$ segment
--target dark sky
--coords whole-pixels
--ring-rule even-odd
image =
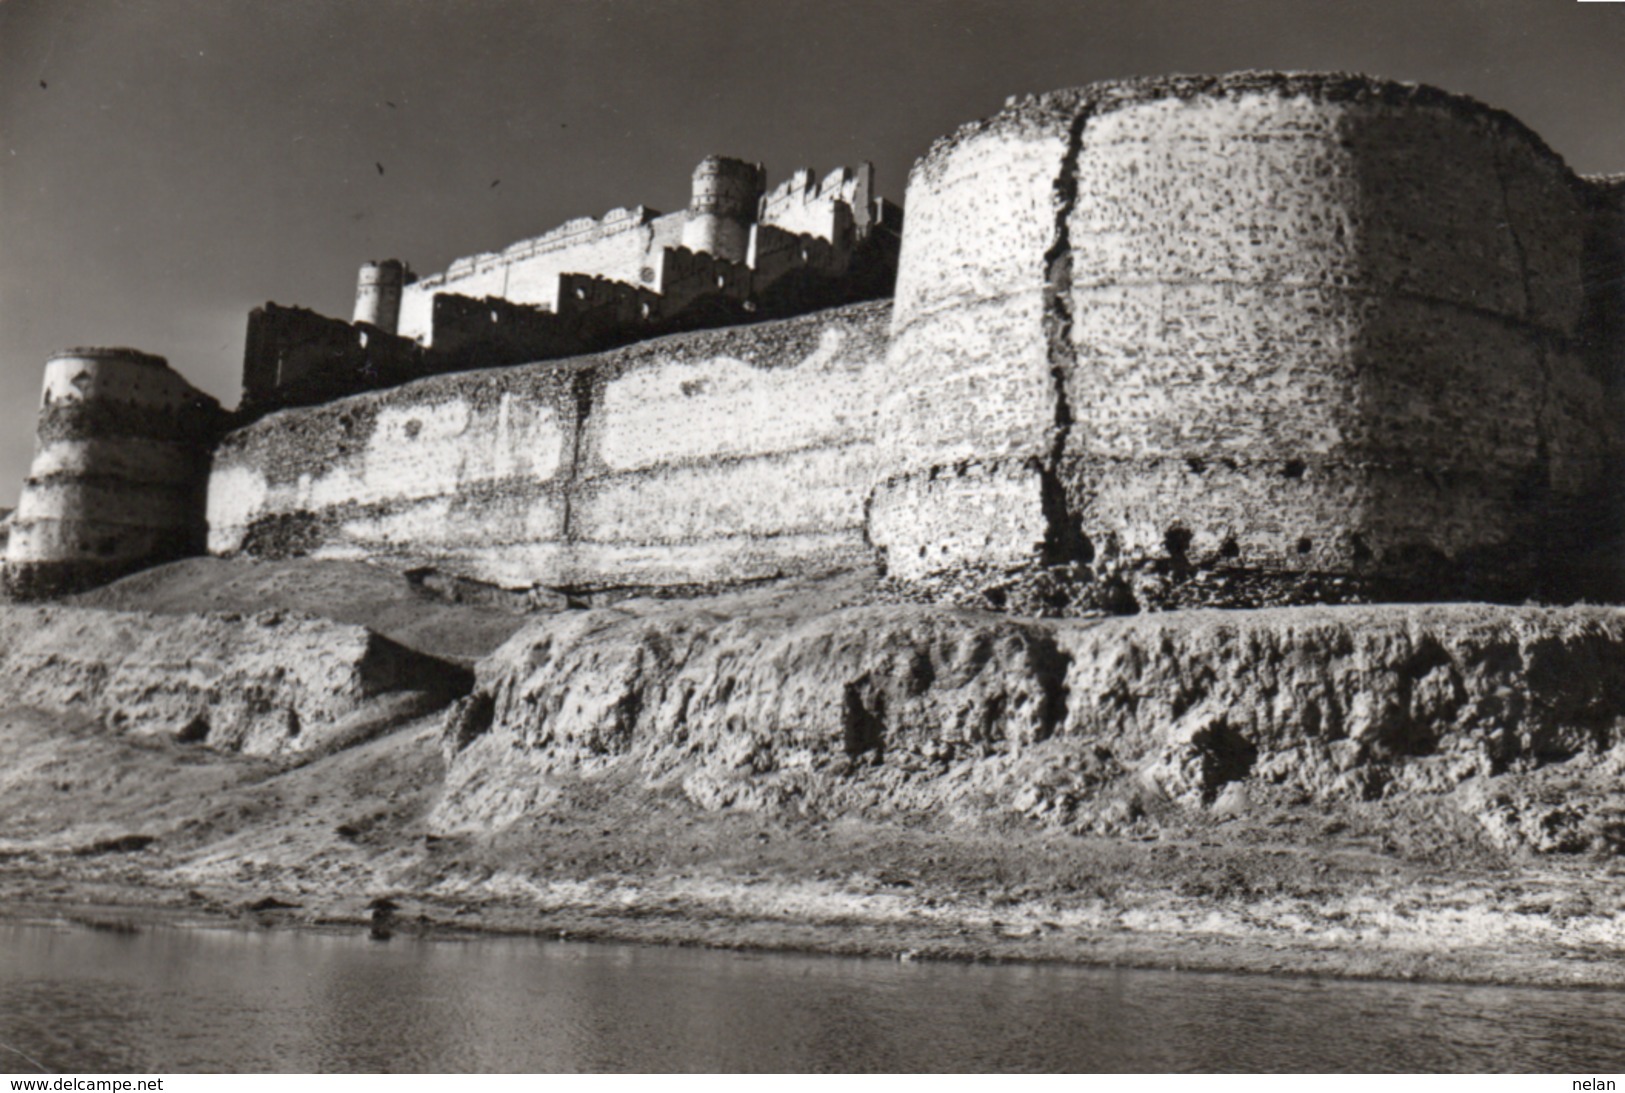
[[[1007,95],[1131,75],[1261,68],[1350,70],[1426,82],[1473,95],[1520,116],[1581,172],[1625,171],[1625,3],[1526,0],[681,0],[0,0],[0,505],[12,505],[29,461],[41,368],[49,351],[73,345],[128,345],[165,356],[190,380],[234,406],[246,311],[270,299],[348,318],[356,268],[365,258],[402,257],[422,272],[621,204],[680,209],[694,162],[711,152],[761,160],[775,183],[800,164],[820,169],[871,159],[883,194],[901,200],[909,166],[937,135],[998,109]]]

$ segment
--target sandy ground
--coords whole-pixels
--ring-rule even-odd
[[[614,777],[571,783],[550,812],[488,836],[434,837],[425,823],[443,782],[439,718],[427,717],[353,749],[300,764],[251,759],[163,741],[133,739],[85,719],[14,708],[0,713],[0,914],[14,920],[69,920],[112,930],[158,921],[387,932],[488,931],[654,943],[891,955],[901,959],[1018,960],[1625,988],[1625,863],[1609,855],[1510,856],[1441,798],[1332,805],[1258,795],[1193,814],[1169,813],[1147,834],[1114,838],[933,822],[811,821],[699,808],[679,794],[651,791]],[[454,634],[460,656],[478,656],[511,630],[509,606],[477,603],[473,616],[413,615],[390,603],[386,588],[373,613],[394,611],[397,631]],[[193,583],[211,596],[256,600],[264,590],[208,567]],[[366,615],[327,590],[340,612]],[[111,592],[115,605],[153,607]],[[189,606],[170,586],[172,609]]]

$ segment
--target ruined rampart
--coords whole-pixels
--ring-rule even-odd
[[[663,217],[652,210],[639,206],[612,210],[600,218],[576,218],[538,237],[517,242],[501,250],[455,260],[444,272],[427,276],[404,288],[397,332],[425,344],[433,341],[432,308],[435,294],[450,293],[471,297],[500,297],[517,304],[550,305],[556,298],[558,276],[571,273],[617,277],[644,266],[646,256],[679,241],[683,219],[681,213]]]
[[[610,353],[556,363],[435,377],[392,390],[274,414],[227,436],[216,452],[209,494],[210,551],[219,554],[365,558],[400,566],[427,566],[503,585],[584,588],[710,584],[870,563],[863,530],[877,408],[875,394],[890,308],[884,303],[856,305],[788,321],[671,337]]]
[[[997,586],[1026,571],[1064,572],[1055,599],[1111,607],[1428,598],[1610,595],[1618,541],[1601,541],[1619,438],[1616,380],[1585,338],[1587,242],[1595,196],[1536,136],[1507,115],[1445,92],[1354,77],[1243,75],[1105,84],[1024,99],[938,143],[912,172],[882,416],[881,477],[871,508],[871,534],[898,577]]]
[[[444,369],[438,363],[427,359],[418,344],[365,323],[350,323],[321,315],[308,309],[268,303],[251,311],[246,326],[241,411],[256,413],[282,406],[315,404],[361,390],[391,386]]]

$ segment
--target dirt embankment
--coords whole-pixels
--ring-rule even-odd
[[[166,735],[181,742],[261,756],[338,750],[440,707],[469,688],[468,670],[408,649],[363,628],[271,609],[252,616],[225,613],[176,617],[67,607],[0,605],[0,697],[15,705],[91,715],[113,731]]]
[[[14,703],[0,719],[0,902],[18,912],[131,922],[144,914],[362,928],[389,899],[388,929],[501,929],[660,941],[978,958],[1046,959],[1625,986],[1619,727],[1625,696],[1625,612],[1593,608],[1342,608],[1055,622],[876,603],[874,586],[860,577],[692,600],[535,611],[477,590],[341,567],[191,562],[99,592],[105,604],[187,613],[202,607],[285,611],[321,600],[346,626],[302,620],[154,618],[49,609],[38,619],[54,650],[7,635],[5,685]],[[205,694],[210,710],[271,677],[278,631],[344,650],[333,676],[286,679],[275,699],[333,711],[423,689],[424,668],[394,671],[382,691],[320,682],[359,679],[375,635],[339,639],[362,621],[429,654],[440,640],[480,659],[473,691],[453,707],[335,740],[352,745],[251,756],[186,742],[169,713],[130,733],[143,703],[160,712]]]
[[[358,562],[300,560],[282,563],[235,562],[212,558],[194,558],[156,567],[62,601],[73,606],[179,615],[216,612],[254,613],[277,610],[306,614],[363,627],[404,646],[442,659],[472,666],[524,625],[530,612],[564,607],[563,597],[541,592],[531,594],[510,592],[429,572],[403,574]]]
[[[1167,809],[1245,809],[1250,792],[1327,802],[1444,794],[1507,850],[1610,851],[1625,842],[1625,796],[1611,789],[1625,756],[1625,610],[1439,605],[1178,612],[1099,620],[1033,620],[944,608],[865,604],[862,584],[825,582],[684,603],[644,601],[539,618],[479,664],[477,687],[449,719],[449,786],[435,818],[449,829],[484,830],[545,807],[554,780],[623,770],[652,787],[675,787],[703,808],[745,808],[824,817],[947,818],[971,826],[1008,816],[1063,830],[1108,834],[1137,831]],[[1534,787],[1563,786],[1556,804]]]

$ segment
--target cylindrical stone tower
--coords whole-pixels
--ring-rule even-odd
[[[211,446],[220,423],[219,404],[184,381],[162,358],[127,349],[69,349],[53,356],[46,366],[35,456],[17,506],[6,555],[5,582],[12,595],[32,597],[74,592],[153,564],[204,552],[206,532],[204,503]]]
[[[358,277],[355,309],[352,322],[367,323],[389,333],[397,332],[402,296],[407,274],[404,264],[395,258],[381,261],[368,261],[361,266]]]
[[[1592,199],[1591,229],[1588,238],[1586,315],[1582,327],[1593,370],[1611,391],[1625,391],[1625,174],[1587,177]],[[1596,508],[1591,539],[1595,546],[1588,559],[1590,584],[1615,590],[1612,597],[1600,592],[1595,598],[1619,598],[1625,587],[1625,453],[1620,453],[1604,503]]]
[[[1625,380],[1625,174],[1589,177],[1585,180],[1591,189],[1592,213],[1587,266],[1589,322],[1589,340],[1598,358],[1598,365],[1616,384]]]
[[[1056,611],[1384,599],[1598,595],[1575,583],[1585,515],[1596,507],[1621,435],[1611,387],[1582,345],[1584,259],[1591,203],[1585,187],[1541,140],[1509,115],[1434,89],[1347,76],[1250,74],[1110,83],[1028,98],[937,143],[912,171],[882,415],[880,478],[872,494],[870,532],[893,576],[959,586],[996,604],[1037,588]]]
[[[692,251],[707,253],[730,262],[744,262],[748,250],[750,227],[756,221],[759,203],[765,189],[765,173],[761,165],[723,157],[708,156],[696,167],[693,177],[691,202],[682,235],[682,245]]]

